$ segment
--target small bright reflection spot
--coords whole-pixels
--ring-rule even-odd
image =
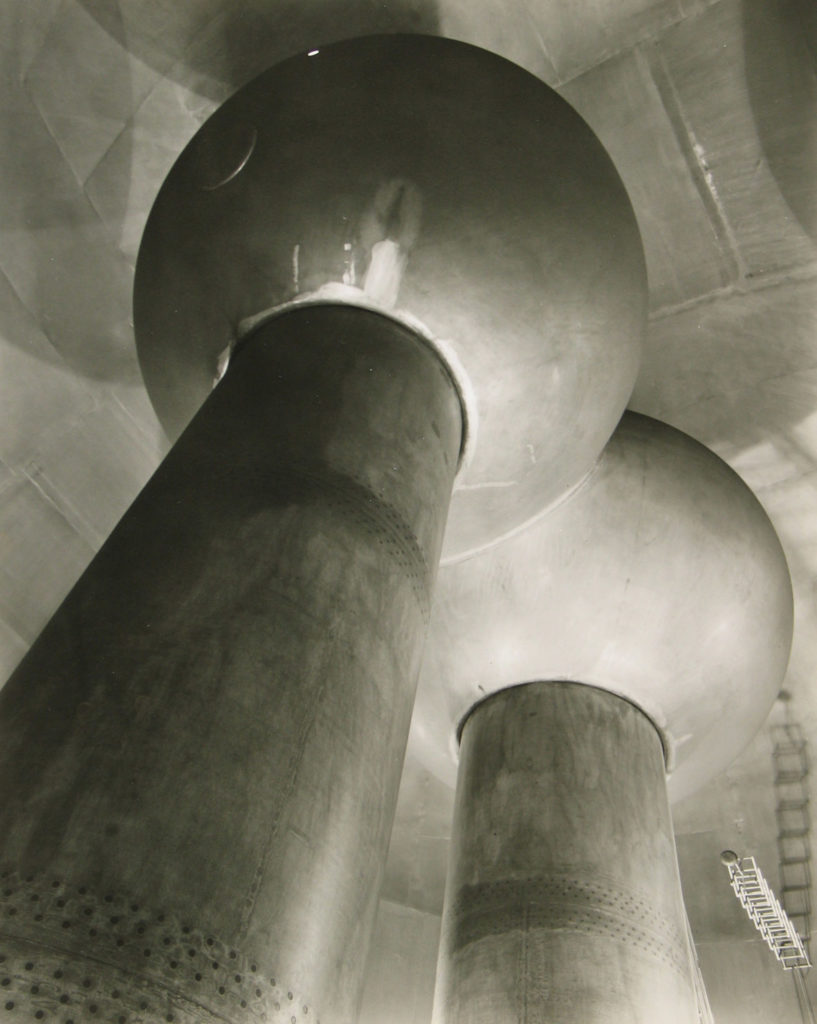
[[[316,55],[320,52],[319,49],[315,49],[308,52],[307,56],[311,57]]]

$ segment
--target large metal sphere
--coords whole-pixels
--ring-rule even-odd
[[[211,389],[222,352],[235,341],[241,322],[271,308],[307,298],[366,304],[422,324],[449,355],[470,392],[472,459],[462,472],[454,495],[445,550],[450,557],[481,548],[529,520],[572,487],[589,471],[624,409],[636,377],[645,318],[646,278],[640,239],[628,197],[608,156],[583,120],[543,82],[500,57],[463,43],[422,36],[382,36],[351,40],[292,58],[253,80],[215,113],[182,153],[156,200],[143,239],[136,274],[135,322],[140,361],[155,408],[172,438],[180,432]]]
[[[735,473],[713,453],[684,434],[648,417],[627,413],[591,475],[577,492],[526,530],[476,557],[441,569],[415,715],[412,752],[439,774],[453,779],[452,738],[459,722],[473,704],[495,690],[532,680],[571,680],[610,690],[632,701],[650,716],[665,738],[671,797],[682,797],[729,765],[762,724],[779,691],[786,669],[792,634],[792,590],[787,564],[776,534],[759,502]]]

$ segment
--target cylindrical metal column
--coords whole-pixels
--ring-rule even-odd
[[[0,1004],[38,1019],[61,1021],[352,1022],[355,1013],[404,753],[420,651],[461,438],[459,393],[437,354],[396,320],[349,306],[312,306],[279,315],[246,339],[220,383],[0,694]]]
[[[537,682],[500,691],[472,709],[463,730],[451,856],[446,894],[434,1016],[435,1024],[513,1024],[532,1021],[557,1024],[694,1024],[697,1018],[678,869],[666,791],[661,740],[652,723],[631,704],[605,691],[570,683]]]

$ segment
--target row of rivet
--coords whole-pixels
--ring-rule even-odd
[[[562,930],[607,937],[618,943],[629,945],[665,963],[675,971],[685,976],[688,970],[685,936],[676,925],[639,894],[608,882],[602,884],[559,876],[543,878],[505,880],[463,886],[457,895],[449,920],[454,948],[460,948],[486,937],[518,929],[522,925],[528,929]]]
[[[300,491],[303,499],[314,497],[344,513],[373,536],[379,547],[385,547],[408,579],[425,622],[430,614],[430,591],[432,574],[417,538],[399,513],[380,496],[375,494],[364,485],[351,477],[326,469],[322,472],[304,467],[276,467],[269,472],[287,482],[282,486],[288,491]]]
[[[218,939],[162,911],[146,911],[139,903],[119,894],[107,893],[99,900],[85,885],[72,886],[59,879],[44,880],[6,870],[0,872],[0,972],[0,988],[19,992],[10,1011],[19,1005],[19,994],[26,993],[29,997],[44,994],[43,956],[15,955],[3,948],[21,940],[29,947],[64,950],[46,976],[63,984],[61,990],[52,994],[56,1002],[74,1001],[79,995],[104,990],[106,1002],[118,1002],[123,987],[138,988],[141,977],[147,984],[202,1006],[210,1006],[218,1019],[277,1022],[292,1024],[312,1019],[309,1006],[262,971],[256,962]],[[73,992],[68,989],[68,975],[77,973],[68,964],[77,965],[94,960],[96,969],[83,969],[73,982]],[[151,1016],[144,1020],[187,1020],[168,1009],[161,1017]],[[99,1005],[85,1001],[86,1013],[93,1016],[100,1012]],[[108,983],[107,974],[123,973],[126,982]],[[45,1004],[34,1009],[43,1017],[48,1013]],[[125,1012],[129,1024],[139,1019]],[[118,1022],[121,1012],[110,1017]],[[133,997],[140,1006],[145,999]],[[99,961],[108,966],[99,971]]]

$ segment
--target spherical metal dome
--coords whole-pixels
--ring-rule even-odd
[[[610,690],[632,701],[650,716],[665,738],[671,798],[684,796],[729,764],[760,727],[776,697],[786,669],[792,633],[792,593],[788,568],[780,543],[761,505],[740,479],[721,459],[686,435],[655,420],[627,412],[590,477],[570,497],[525,530],[475,557],[441,569],[415,715],[413,750],[432,770],[453,780],[455,770],[450,750],[457,725],[475,702],[504,687],[533,680],[571,680]]]
[[[479,549],[527,521],[565,493],[588,472],[621,415],[635,381],[645,319],[646,278],[640,238],[628,197],[610,160],[588,126],[558,95],[529,73],[487,51],[441,38],[394,35],[351,40],[292,58],[250,82],[213,115],[184,151],[166,180],[149,218],[138,260],[134,307],[139,356],[151,398],[169,434],[175,438],[203,401],[242,325],[287,303],[323,299],[364,304],[417,324],[448,353],[472,398],[469,425],[474,456],[460,475],[452,503],[445,552],[450,557]]]

